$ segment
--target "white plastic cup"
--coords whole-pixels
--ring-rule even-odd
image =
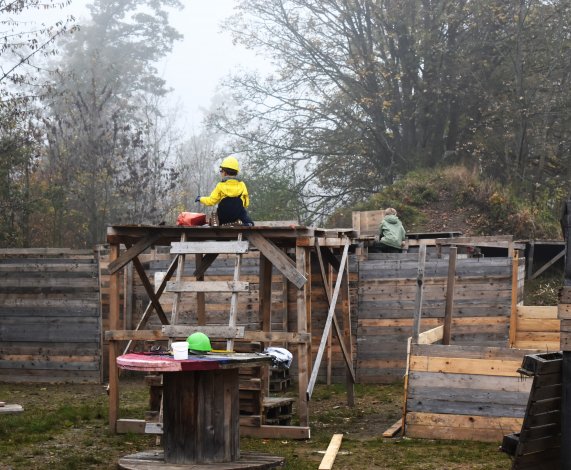
[[[173,342],[171,345],[173,353],[174,359],[179,360],[184,360],[188,359],[188,344],[185,340],[184,342]]]

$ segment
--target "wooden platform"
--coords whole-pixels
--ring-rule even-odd
[[[257,453],[242,453],[240,458],[237,462],[202,464],[193,464],[183,465],[166,463],[164,460],[164,454],[162,450],[141,452],[123,457],[118,462],[118,468],[126,470],[156,470],[154,469],[167,470],[183,469],[190,470],[223,470],[246,469],[270,469],[282,466],[285,461],[284,457],[266,455]]]

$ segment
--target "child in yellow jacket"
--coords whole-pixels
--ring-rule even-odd
[[[235,157],[229,156],[222,161],[220,168],[221,181],[216,186],[209,196],[197,196],[194,202],[199,202],[205,205],[210,206],[218,204],[217,213],[220,225],[239,222],[246,226],[253,226],[254,223],[248,214],[246,209],[249,205],[249,199],[247,187],[244,182],[239,180],[237,176],[240,170],[238,161]]]

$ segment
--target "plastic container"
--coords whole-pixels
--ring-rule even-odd
[[[173,353],[174,359],[179,360],[183,360],[188,359],[188,344],[185,340],[184,342],[173,342],[171,345]]]

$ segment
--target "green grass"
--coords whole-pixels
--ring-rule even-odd
[[[347,396],[343,385],[316,385],[310,404],[311,440],[241,438],[242,452],[255,451],[284,457],[286,462],[284,469],[304,470],[317,468],[333,434],[341,432],[344,436],[340,451],[336,458],[334,469],[390,469],[394,470],[455,469],[468,469],[497,470],[510,468],[510,459],[497,450],[499,443],[489,443],[399,438],[385,439],[381,434],[401,416],[403,383],[385,385],[356,385],[355,390],[355,408],[347,407]],[[0,415],[0,470],[71,469],[115,469],[119,458],[140,451],[156,448],[154,436],[110,433],[107,420],[108,397],[102,386],[62,385],[28,385],[0,384],[0,396],[4,402],[23,404],[25,412],[12,415]],[[122,417],[143,417],[148,404],[148,390],[141,380],[121,381],[120,413]]]

